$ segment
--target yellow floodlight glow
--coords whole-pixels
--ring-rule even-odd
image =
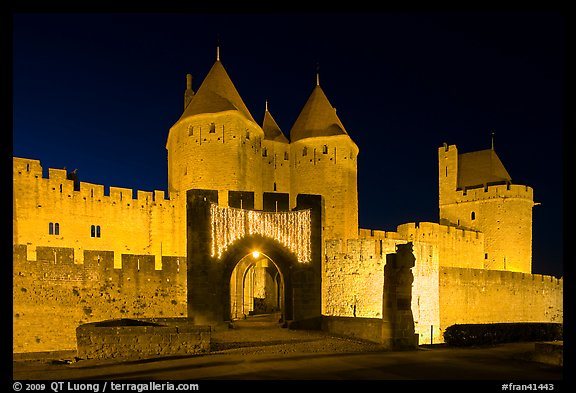
[[[260,252],[258,251],[254,251],[253,250],[252,255],[254,259],[258,259],[260,255]]]

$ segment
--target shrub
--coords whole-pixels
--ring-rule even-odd
[[[563,339],[563,325],[559,323],[493,323],[491,324],[457,324],[449,326],[444,333],[444,340],[448,345],[455,346],[489,345],[494,344],[512,342],[539,341],[551,341]]]

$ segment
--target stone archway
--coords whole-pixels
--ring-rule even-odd
[[[270,259],[267,255],[258,251],[254,251],[240,259],[232,271],[230,281],[230,320],[244,319],[248,316],[261,314],[278,313],[282,314],[284,307],[284,296],[285,290],[283,277],[274,261]]]
[[[240,292],[238,285],[245,286],[249,270],[258,263],[254,261],[253,252],[257,251],[260,255],[257,261],[268,261],[268,267],[260,266],[278,274],[279,282],[275,288],[279,292],[275,294],[278,298],[278,308],[281,313],[281,321],[290,321],[294,319],[293,309],[294,305],[294,293],[293,280],[294,272],[306,270],[310,270],[310,267],[303,266],[298,262],[297,258],[273,239],[257,235],[243,238],[234,244],[222,259],[222,263],[225,267],[224,271],[223,292],[227,296],[223,301],[224,318],[234,319],[234,293],[237,297],[236,304],[241,300],[244,304],[247,300],[245,294]],[[233,287],[234,277],[236,281],[236,288]],[[309,299],[313,303],[314,299]],[[240,307],[236,306],[236,310]]]
[[[266,255],[274,264],[281,278],[282,288],[282,319],[292,326],[320,327],[321,307],[321,197],[316,195],[297,195],[297,207],[292,211],[309,210],[310,249],[307,250],[306,259],[299,257],[301,250],[293,247],[289,249],[281,240],[265,234],[253,234],[236,237],[218,254],[214,253],[214,240],[218,233],[213,227],[211,218],[217,203],[218,193],[212,190],[188,190],[187,195],[187,285],[188,317],[194,320],[194,324],[207,324],[215,326],[231,321],[231,295],[230,280],[239,261],[256,250]],[[260,212],[251,210],[249,215],[252,220],[258,219]],[[235,222],[242,228],[249,223]]]

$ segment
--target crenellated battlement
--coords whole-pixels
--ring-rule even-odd
[[[101,281],[109,283],[119,283],[129,284],[135,280],[145,283],[176,283],[186,279],[186,256],[174,257],[163,256],[159,269],[157,269],[154,255],[121,254],[121,267],[114,267],[114,251],[100,250],[84,250],[83,263],[74,263],[74,248],[56,247],[47,247],[37,246],[36,251],[38,256],[36,261],[27,261],[27,245],[13,245],[14,273],[22,277],[27,277],[43,281]]]
[[[360,237],[356,239],[347,239],[327,240],[325,243],[325,253],[327,260],[348,260],[348,263],[360,263],[373,260],[376,263],[383,263],[386,254],[392,253],[396,252],[396,245],[408,242],[399,236],[393,237]]]
[[[439,153],[458,153],[458,150],[456,145],[454,144],[449,145],[446,143],[444,143],[443,146],[439,147],[438,148]]]
[[[431,222],[413,222],[399,225],[396,232],[381,231],[375,230],[359,229],[359,238],[373,239],[380,242],[379,248],[388,242],[416,242],[432,246],[438,257],[440,265],[446,266],[475,268],[479,269],[484,268],[485,246],[485,236],[482,232],[449,226]]]
[[[480,269],[449,267],[442,267],[441,272],[443,275],[450,276],[452,280],[456,279],[469,282],[472,281],[478,282],[484,281],[499,285],[527,284],[529,281],[531,286],[538,285],[563,285],[563,277],[559,278],[552,276],[522,272],[500,270]]]
[[[483,201],[496,198],[510,198],[533,199],[533,189],[525,185],[512,184],[505,169],[494,151],[481,151],[461,155],[455,145],[445,145],[438,148],[438,162],[440,189],[440,205],[445,205],[455,203]],[[469,157],[466,166],[467,170],[462,168],[461,156],[465,156],[469,154],[475,155],[472,162],[482,168],[476,176],[471,181]],[[462,175],[469,181],[468,186],[460,185]],[[490,170],[499,171],[496,175],[486,169],[486,165],[490,165]]]
[[[479,231],[463,229],[431,222],[413,222],[399,225],[397,228],[397,233],[408,240],[416,240],[426,242],[424,241],[436,240],[441,237],[445,238],[450,237],[454,239],[483,243],[484,239],[483,233]]]
[[[483,243],[484,239],[483,233],[479,231],[471,230],[449,226],[431,222],[414,222],[397,225],[397,232],[377,230],[359,228],[359,238],[390,239],[427,242],[428,241],[436,241],[441,237],[445,238],[450,237],[458,240],[462,240]]]
[[[13,343],[15,351],[48,351],[76,347],[75,331],[79,324],[110,319],[127,318],[186,317],[186,290],[187,286],[186,257],[161,256],[161,269],[155,269],[155,255],[120,254],[122,265],[118,268],[114,266],[115,251],[95,250],[83,250],[83,263],[74,263],[75,249],[63,247],[37,247],[37,261],[27,260],[27,245],[14,245],[13,278],[13,326],[18,333]]]
[[[370,229],[359,228],[358,233],[358,237],[361,238],[387,239],[401,239],[401,236],[397,233],[399,232]]]
[[[66,169],[48,168],[48,177],[44,177],[41,162],[37,160],[13,157],[13,179],[14,183],[21,182],[29,183],[34,181],[35,185],[27,184],[27,188],[34,187],[37,192],[48,191],[55,191],[64,194],[73,199],[90,200],[98,202],[108,202],[112,204],[122,203],[128,207],[131,203],[134,207],[158,204],[172,200],[177,197],[175,193],[170,193],[166,198],[166,192],[162,190],[147,191],[135,190],[128,188],[111,186],[107,187],[103,185],[84,182],[79,182],[75,190],[75,180],[71,174]]]
[[[40,161],[35,159],[29,159],[25,158],[13,157],[13,176],[15,179],[17,175],[23,175],[30,176],[38,178],[42,178],[42,167]]]
[[[476,188],[459,189],[455,191],[456,201],[457,203],[466,202],[472,202],[497,198],[516,198],[533,200],[533,188],[526,185],[506,184],[500,184],[496,185],[490,185],[475,187]]]
[[[533,189],[526,185],[512,184],[512,178],[493,148],[459,154],[455,145],[445,145],[438,150],[439,202],[440,223],[479,231],[484,234],[485,244],[481,259],[485,268],[492,269],[532,272],[532,210],[535,205]],[[474,252],[475,264],[479,264],[478,257],[478,250]],[[458,253],[462,249],[456,248],[452,253]],[[459,265],[450,264],[455,267]]]

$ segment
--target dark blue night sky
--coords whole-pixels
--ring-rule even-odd
[[[461,153],[490,148],[492,131],[496,151],[515,183],[533,186],[537,205],[534,209],[533,272],[561,276],[563,272],[563,86],[565,78],[565,20],[559,12],[384,12],[372,14],[207,14],[17,13],[13,15],[13,156],[39,159],[44,167],[77,169],[81,181],[150,191],[167,189],[167,153],[165,147],[168,130],[182,114],[186,72],[193,75],[193,87],[196,91],[215,60],[217,38],[220,43],[222,62],[254,118],[261,122],[267,99],[270,111],[286,136],[314,87],[318,66],[321,86],[359,149],[358,176],[360,227],[393,231],[399,224],[416,221],[438,221],[437,150],[444,142],[457,145]]]

